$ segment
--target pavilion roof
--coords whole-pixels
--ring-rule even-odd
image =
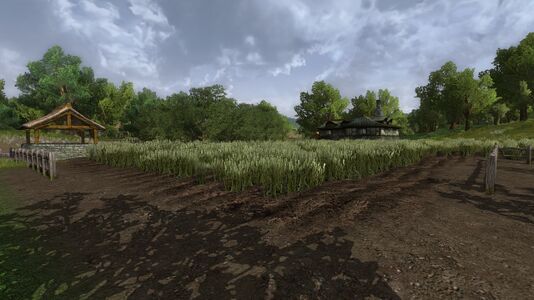
[[[90,119],[86,117],[72,107],[71,103],[67,103],[58,107],[51,112],[46,115],[35,120],[33,120],[23,124],[21,127],[23,129],[37,129],[43,127],[57,119],[58,119],[69,113],[71,114],[71,116],[76,118],[90,127],[101,130],[105,130],[105,127]]]

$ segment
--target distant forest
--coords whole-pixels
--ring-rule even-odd
[[[220,85],[193,88],[186,92],[178,92],[164,98],[147,88],[142,88],[137,93],[132,82],[122,82],[118,86],[106,78],[95,78],[92,68],[83,65],[80,57],[66,54],[60,46],[49,48],[41,59],[27,63],[27,71],[17,77],[16,86],[20,92],[19,96],[8,98],[4,92],[4,80],[0,80],[0,128],[19,128],[22,123],[38,118],[64,103],[72,102],[76,110],[106,126],[105,134],[111,138],[134,137],[144,140],[165,139],[186,141],[201,140],[221,141],[244,140],[279,140],[289,138],[291,132],[297,130],[304,136],[314,136],[317,127],[326,121],[373,115],[377,98],[382,100],[384,114],[393,119],[395,124],[401,126],[401,134],[409,135],[415,132],[430,132],[446,127],[452,129],[462,125],[468,131],[473,124],[498,124],[502,122],[526,121],[534,103],[534,35],[530,32],[518,45],[497,50],[493,63],[493,68],[476,74],[473,68],[459,70],[453,61],[446,62],[441,68],[430,73],[427,84],[416,88],[415,92],[420,101],[419,108],[407,114],[401,111],[398,99],[387,88],[369,92],[351,99],[342,97],[338,89],[323,81],[314,82],[310,91],[301,91],[299,104],[295,106],[296,120],[280,114],[275,107],[265,100],[257,104],[240,103],[227,95],[224,87]]]

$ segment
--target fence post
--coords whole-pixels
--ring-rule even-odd
[[[532,147],[533,146],[529,145],[527,147],[527,163],[530,165],[528,166],[532,166]]]
[[[494,150],[491,152],[487,159],[486,164],[485,185],[485,189],[487,193],[493,194],[495,190],[495,185],[497,168],[498,154],[498,146],[495,146]]]
[[[36,158],[37,150],[34,150],[32,149],[30,154],[31,158],[31,165],[32,169],[36,170],[37,168],[37,160]]]
[[[45,177],[46,175],[46,151],[45,153],[42,149],[40,153],[41,159],[41,163],[42,173]]]
[[[55,160],[53,152],[48,152],[48,157],[49,171],[49,175],[51,180],[54,179],[55,175]]]

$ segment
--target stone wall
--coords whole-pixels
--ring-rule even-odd
[[[63,160],[67,159],[83,157],[87,157],[87,152],[89,147],[94,146],[91,144],[87,144],[65,143],[42,143],[40,144],[22,144],[21,147],[25,149],[29,149],[42,150],[50,152],[55,152],[57,160]]]

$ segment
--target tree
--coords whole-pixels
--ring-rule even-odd
[[[398,97],[393,96],[388,89],[380,89],[377,94],[376,92],[367,90],[365,96],[361,95],[352,99],[351,101],[353,106],[348,113],[349,117],[373,117],[375,112],[377,98],[381,100],[381,108],[384,116],[393,119],[393,124],[401,127],[401,134],[407,134],[411,133],[408,122],[407,116],[401,111]]]
[[[420,128],[424,131],[434,131],[445,121],[449,124],[449,128],[454,128],[457,123],[459,123],[461,116],[461,112],[457,106],[450,105],[445,98],[444,92],[448,79],[458,73],[457,72],[457,67],[452,61],[447,61],[440,69],[430,73],[427,85],[418,87],[415,90],[417,96],[420,100],[420,107],[415,116]]]
[[[257,105],[245,104],[239,104],[235,113],[235,117],[233,119],[235,120],[234,139],[241,140],[282,140],[286,138],[291,128],[287,118],[278,113],[277,109],[266,101],[264,100]]]
[[[348,116],[352,118],[357,117],[368,116],[368,117],[373,115],[376,107],[376,103],[377,97],[375,92],[367,90],[365,95],[360,95],[351,99],[352,108],[348,111]]]
[[[494,125],[499,125],[502,119],[505,118],[506,114],[510,111],[510,109],[505,103],[501,102],[495,102],[491,109],[492,116],[493,114]]]
[[[313,135],[319,126],[326,121],[339,119],[349,103],[348,99],[341,97],[339,90],[335,88],[331,85],[323,81],[315,81],[312,86],[311,92],[301,92],[300,97],[300,104],[294,107],[298,117],[296,122],[301,126],[300,130],[305,134],[309,136]]]
[[[41,60],[30,62],[27,65],[28,71],[17,77],[16,85],[20,90],[24,100],[24,104],[33,108],[45,111],[49,111],[63,103],[70,101],[74,102],[85,101],[90,97],[88,85],[93,81],[93,72],[91,68],[85,67],[81,67],[81,60],[79,57],[65,54],[61,47],[54,46],[46,52]]]
[[[0,79],[0,104],[7,104],[8,99],[7,98],[4,91],[5,85],[5,81],[2,79]]]
[[[134,99],[136,95],[133,87],[133,83],[129,82],[122,82],[118,89],[112,83],[108,83],[104,89],[106,97],[99,101],[98,104],[99,110],[98,119],[102,121],[108,128],[110,135],[116,134],[116,131],[120,129],[122,125],[121,120],[127,108]]]
[[[0,129],[5,129],[19,126],[21,122],[19,117],[16,111],[15,112],[14,102],[8,100],[4,92],[5,81],[0,79]]]
[[[533,101],[532,94],[528,97],[523,96],[527,89],[530,90],[534,89],[534,72],[531,71],[534,69],[534,33],[529,33],[517,46],[513,46],[507,49],[498,49],[495,58],[493,62],[494,68],[486,71],[492,78],[494,82],[494,86],[498,94],[511,109],[519,111],[519,119],[523,121],[528,119],[528,110]],[[526,87],[520,84],[523,80],[526,84]]]
[[[453,111],[461,111],[466,131],[470,129],[472,115],[480,112],[490,107],[495,102],[497,98],[495,89],[490,87],[493,85],[493,81],[489,75],[484,75],[479,79],[474,78],[474,69],[467,69],[452,76],[447,79],[443,93],[448,105],[454,107]]]
[[[128,105],[122,117],[123,128],[131,135],[135,136],[139,136],[143,130],[147,127],[157,126],[158,122],[158,118],[152,119],[152,115],[151,110],[159,110],[158,103],[161,101],[155,92],[144,87],[132,100]]]

